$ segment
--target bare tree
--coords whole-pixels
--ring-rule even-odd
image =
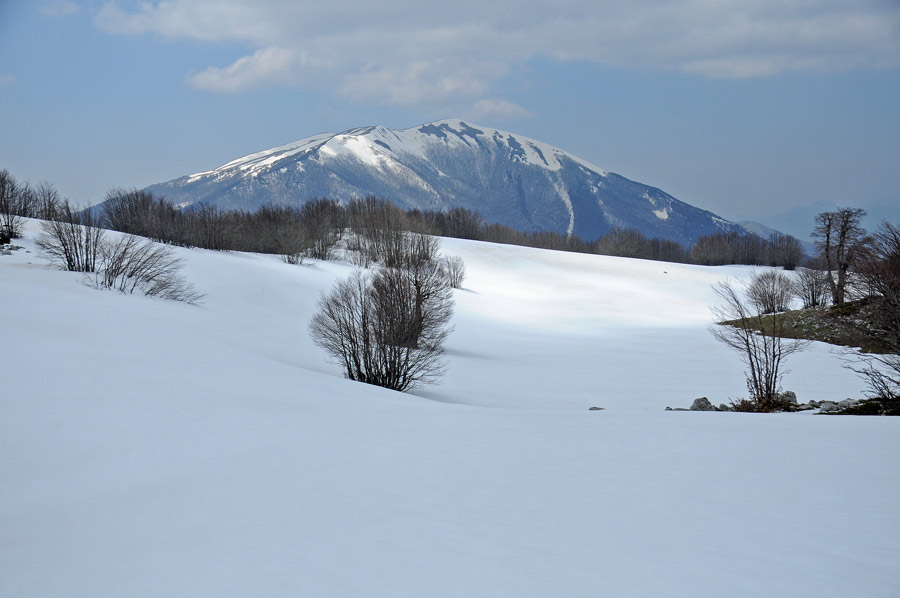
[[[794,294],[802,300],[804,308],[823,306],[827,305],[831,295],[830,288],[826,272],[811,264],[812,267],[802,267],[798,268],[794,284]]]
[[[879,352],[866,353],[855,352],[850,367],[862,376],[875,396],[892,400],[900,400],[900,226],[884,222],[873,237],[871,249],[859,267],[860,274],[868,291],[869,317],[865,324],[869,333],[880,348]]]
[[[440,260],[442,266],[446,274],[448,282],[451,288],[457,289],[461,288],[466,274],[465,264],[462,258],[458,256],[447,256]]]
[[[91,210],[77,211],[73,210],[68,201],[64,201],[60,207],[57,220],[42,222],[43,233],[37,240],[37,245],[52,262],[64,269],[77,272],[95,272],[101,244],[104,237],[104,229],[100,228],[94,220]]]
[[[350,379],[401,391],[407,390],[419,384],[434,382],[444,373],[443,344],[450,331],[449,322],[453,310],[452,298],[445,277],[431,275],[427,267],[419,271],[401,268],[386,268],[374,275],[358,271],[350,277],[335,284],[331,292],[320,297],[319,310],[311,320],[309,328],[313,341],[343,366],[346,376]]]
[[[307,248],[304,252],[311,258],[321,260],[327,260],[331,255],[333,248],[343,235],[343,230],[346,224],[346,217],[343,207],[336,201],[322,198],[309,201],[300,208],[299,218],[305,230]]]
[[[696,264],[714,266],[734,263],[733,256],[733,250],[725,234],[714,234],[699,237],[690,250],[690,257],[692,262]]]
[[[779,232],[775,232],[769,237],[768,242],[769,265],[778,267],[782,267],[786,270],[795,270],[797,266],[801,263],[804,257],[804,253],[802,245],[799,240],[792,236],[784,234]]]
[[[595,251],[603,255],[647,259],[651,259],[652,255],[649,239],[636,229],[614,228],[597,241]]]
[[[18,204],[20,189],[14,177],[4,168],[0,173],[0,244],[7,243],[14,238],[19,238],[22,234],[24,223],[19,213]]]
[[[836,211],[820,213],[816,218],[816,225],[813,235],[827,271],[827,279],[832,292],[832,301],[834,305],[842,305],[846,299],[846,290],[848,282],[848,274],[861,256],[867,242],[866,230],[859,224],[867,212],[857,208],[840,208]]]
[[[36,217],[45,220],[52,220],[58,217],[61,205],[61,201],[58,193],[54,185],[48,181],[40,181],[34,189]]]
[[[747,366],[746,378],[749,400],[735,403],[736,407],[747,410],[770,411],[784,408],[779,400],[780,382],[785,372],[783,362],[786,357],[804,348],[808,341],[785,338],[786,317],[780,313],[764,315],[749,295],[754,281],[742,288],[729,281],[722,281],[714,290],[722,301],[721,305],[713,307],[713,313],[719,323],[710,326],[710,331],[716,339],[738,352],[742,360]]]
[[[385,200],[371,196],[350,202],[347,210],[349,215],[350,226],[354,236],[347,247],[358,252],[357,263],[365,267],[377,262],[386,263],[402,253],[404,232],[409,228],[405,211]]]

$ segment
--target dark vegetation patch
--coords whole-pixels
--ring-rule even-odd
[[[782,336],[786,338],[813,340],[839,346],[858,348],[867,353],[889,353],[890,349],[886,342],[872,325],[874,313],[873,304],[870,299],[862,299],[837,306],[808,308],[799,310],[793,310],[778,314],[778,318],[783,320]],[[771,336],[775,316],[770,314],[757,319],[748,320],[744,326]],[[721,323],[739,327],[743,324],[738,319]]]
[[[832,413],[836,415],[877,415],[900,416],[900,399],[894,399],[877,397],[864,400],[858,404]]]

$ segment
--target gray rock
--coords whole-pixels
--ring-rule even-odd
[[[593,406],[589,408],[589,411],[595,411],[604,410],[604,408],[596,406]]]
[[[832,401],[824,401],[820,403],[820,413],[829,413],[839,411],[841,407],[838,407],[838,404]]]
[[[810,404],[801,404],[794,407],[795,412],[796,411],[805,411],[815,409],[815,407]]]
[[[715,411],[716,409],[705,396],[694,400],[690,408],[691,411]]]
[[[792,391],[786,391],[779,394],[778,397],[781,400],[787,402],[791,404],[798,404],[797,395]]]
[[[733,411],[732,408],[727,405],[723,403],[724,404],[720,404],[717,410],[721,412],[729,412]]]
[[[846,409],[858,405],[861,401],[848,398],[839,402],[837,405],[841,410]]]
[[[818,401],[812,400],[807,404],[813,408],[819,408],[821,405]]]

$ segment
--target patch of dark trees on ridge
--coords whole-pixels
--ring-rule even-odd
[[[522,232],[503,225],[488,223],[476,212],[463,208],[439,211],[404,210],[384,199],[369,197],[353,200],[345,204],[329,199],[314,199],[301,206],[264,205],[254,212],[221,209],[207,203],[179,209],[163,198],[141,190],[112,189],[100,205],[88,208],[103,227],[175,245],[220,250],[245,251],[326,259],[345,231],[380,225],[425,234],[547,249],[703,265],[731,264],[780,266],[792,270],[806,260],[799,241],[792,236],[776,234],[766,239],[751,233],[724,232],[700,237],[690,249],[674,241],[648,237],[634,229],[615,229],[594,241],[552,232]],[[52,184],[43,182],[36,186],[18,184],[4,169],[0,174],[0,213],[7,214],[8,227],[0,220],[0,233],[8,229],[12,238],[18,235],[12,221],[16,216],[53,220],[67,211]]]

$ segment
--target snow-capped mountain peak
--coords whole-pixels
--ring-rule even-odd
[[[215,169],[194,174],[147,188],[181,206],[202,203],[251,210],[266,203],[300,204],[314,197],[328,197],[342,201],[369,195],[381,196],[404,207],[439,211],[461,206],[481,213],[486,220],[526,231],[551,231],[594,239],[615,227],[634,228],[648,235],[690,244],[700,235],[739,227],[653,188],[611,173],[549,144],[508,132],[455,119],[444,119],[396,131],[380,125],[355,128],[336,134],[322,133],[233,160]]]

